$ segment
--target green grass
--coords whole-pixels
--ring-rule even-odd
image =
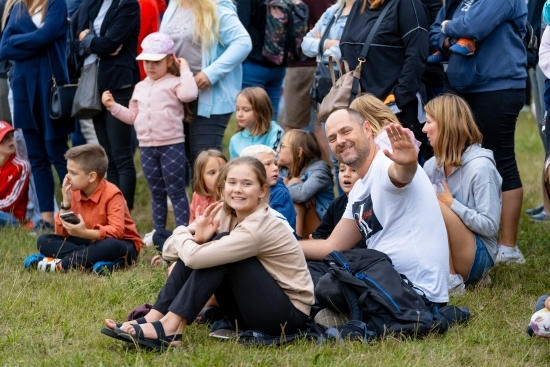
[[[151,268],[148,264],[154,252],[145,248],[137,266],[108,277],[99,277],[81,272],[70,272],[66,274],[49,274],[25,271],[22,266],[23,260],[29,253],[36,252],[35,238],[16,230],[0,230],[0,290],[0,366],[112,366],[116,365],[187,366],[245,366],[375,366],[429,365],[438,366],[482,366],[486,365],[527,366],[550,364],[550,347],[545,339],[526,337],[525,328],[538,295],[550,291],[550,241],[547,224],[531,224],[526,216],[522,216],[518,242],[527,260],[524,266],[499,266],[491,272],[493,286],[486,288],[469,290],[464,297],[451,299],[453,304],[468,306],[474,315],[469,323],[451,330],[443,336],[432,335],[422,340],[385,340],[366,345],[352,342],[319,346],[312,342],[301,341],[281,347],[245,347],[235,343],[208,338],[206,326],[194,325],[186,329],[182,346],[162,354],[139,349],[99,334],[104,318],[125,319],[128,311],[145,302],[153,302],[165,279],[165,270]],[[540,172],[544,155],[534,120],[530,115],[522,114],[517,129],[517,150],[520,169],[525,189],[524,209],[540,203]],[[139,178],[134,215],[141,235],[151,230],[149,194],[143,178]]]

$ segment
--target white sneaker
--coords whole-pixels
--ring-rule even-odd
[[[462,295],[466,292],[465,287],[464,281],[461,275],[459,274],[450,274],[448,278],[448,291],[449,295]]]
[[[46,256],[43,260],[39,261],[37,265],[37,269],[40,271],[47,272],[56,272],[57,266],[58,263],[62,261],[62,259],[53,258],[47,257]]]
[[[155,230],[154,230],[150,232],[145,234],[145,235],[143,238],[143,242],[145,243],[146,247],[150,247],[154,246],[153,241],[153,235],[155,232]]]
[[[499,248],[496,260],[497,263],[501,262],[511,264],[521,264],[525,263],[525,259],[517,245],[514,247],[510,247],[502,245],[499,245]]]

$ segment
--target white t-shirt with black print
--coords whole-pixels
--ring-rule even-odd
[[[440,303],[448,301],[449,254],[447,232],[434,190],[424,171],[419,166],[412,181],[403,188],[398,188],[391,181],[387,170],[393,162],[380,150],[375,157],[365,177],[357,181],[349,195],[348,203],[343,217],[355,221],[362,236],[366,238],[368,248],[382,252],[390,257],[396,270],[403,274],[421,290],[430,301]]]

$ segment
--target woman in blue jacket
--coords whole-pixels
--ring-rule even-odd
[[[514,144],[515,124],[520,111],[524,104],[527,72],[526,68],[527,64],[526,52],[522,39],[526,33],[527,8],[525,0],[494,1],[490,0],[462,0],[458,5],[450,20],[444,20],[446,12],[445,6],[441,9],[435,22],[430,29],[430,45],[440,51],[448,49],[451,41],[458,38],[468,38],[476,40],[476,51],[472,56],[467,57],[451,54],[449,60],[447,74],[451,88],[457,91],[469,103],[483,138],[482,146],[493,151],[497,169],[502,178],[502,211],[501,218],[502,232],[499,249],[496,261],[521,263],[525,261],[516,243],[523,191],[515,157]]]
[[[40,211],[44,225],[53,224],[54,200],[54,180],[51,166],[54,166],[61,181],[67,173],[64,155],[68,148],[67,136],[74,131],[74,120],[51,120],[49,116],[49,96],[54,76],[58,85],[69,83],[66,59],[66,52],[68,28],[67,15],[67,5],[65,0],[37,0],[27,7],[28,2],[11,0],[6,4],[6,9],[2,23],[3,32],[0,44],[0,59],[13,60],[13,73],[11,81],[14,103],[14,127],[22,129],[28,151],[28,155],[36,187]]]
[[[246,58],[252,48],[250,36],[239,20],[234,3],[230,0],[183,0],[179,1],[171,1],[162,19],[160,31],[171,36],[175,44],[176,57],[184,57],[189,63],[199,89],[198,103],[191,103],[192,117],[191,124],[185,124],[186,146],[191,169],[199,153],[210,148],[221,150],[224,132],[231,115],[235,110],[236,100],[242,86],[242,71],[241,64]]]

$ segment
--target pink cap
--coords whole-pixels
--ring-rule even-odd
[[[9,124],[10,123],[4,121],[0,121],[0,142],[2,141],[7,133],[14,130],[13,126]]]
[[[170,36],[166,34],[158,32],[150,34],[144,38],[141,44],[142,49],[142,53],[135,58],[138,60],[159,61],[168,55],[172,55],[174,52],[174,43]]]

